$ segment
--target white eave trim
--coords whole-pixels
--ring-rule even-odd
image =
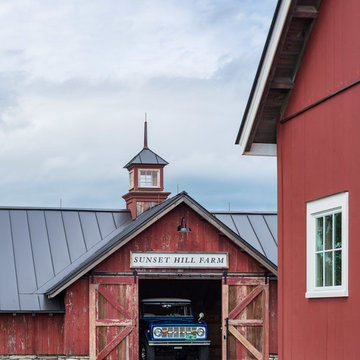
[[[245,150],[246,149],[249,138],[255,119],[268,77],[279,42],[290,6],[292,0],[283,0],[281,3],[278,14],[269,43],[259,75],[254,93],[245,121],[239,142],[240,148],[242,154],[247,154]]]
[[[275,144],[252,143],[250,151],[246,151],[243,153],[244,155],[263,156],[267,156],[276,157],[277,155],[277,145]]]

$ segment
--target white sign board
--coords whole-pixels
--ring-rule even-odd
[[[131,252],[130,267],[133,268],[189,268],[224,269],[228,268],[228,254],[218,252],[214,253],[210,252],[206,252],[202,253],[198,252]]]

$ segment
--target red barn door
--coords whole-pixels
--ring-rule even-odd
[[[111,360],[119,359],[130,360],[138,360],[138,284],[133,276],[117,276],[115,277],[95,277],[91,280],[89,288],[90,289],[89,308],[90,360],[100,360],[104,359]]]
[[[263,277],[228,277],[223,279],[222,292],[222,327],[223,331],[222,360],[246,360],[250,359],[265,360],[269,359],[269,286]]]

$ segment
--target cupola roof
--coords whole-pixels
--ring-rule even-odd
[[[128,168],[132,165],[139,164],[164,165],[164,166],[168,164],[168,162],[148,148],[147,133],[147,122],[145,119],[144,128],[144,148],[127,163],[124,167],[124,168]]]

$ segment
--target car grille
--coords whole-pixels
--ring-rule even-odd
[[[158,338],[167,339],[173,338],[180,339],[185,339],[195,337],[196,339],[196,332],[197,328],[195,327],[181,327],[178,326],[174,327],[162,327],[163,334]]]

